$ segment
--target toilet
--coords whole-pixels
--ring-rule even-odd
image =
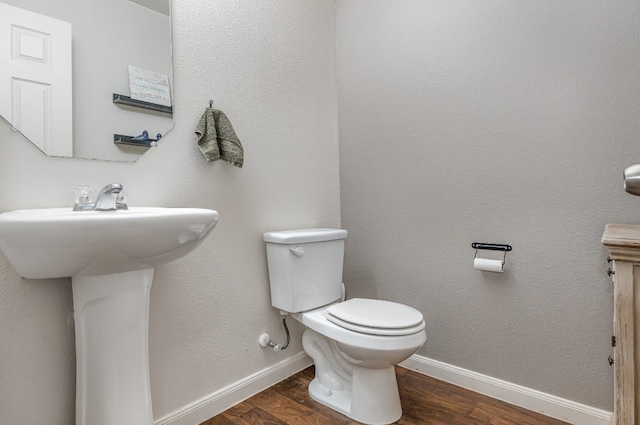
[[[309,385],[309,394],[314,400],[331,408],[358,422],[374,425],[390,424],[398,420],[402,413],[394,366],[414,354],[426,341],[425,325],[422,314],[414,308],[390,301],[356,298],[343,301],[342,274],[346,229],[311,229],[268,232],[262,237],[266,243],[272,306],[287,313],[306,327],[302,339],[304,350],[315,362],[315,377]]]

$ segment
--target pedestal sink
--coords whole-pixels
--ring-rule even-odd
[[[217,222],[219,215],[213,210],[190,208],[154,208],[130,207],[129,210],[75,212],[68,208],[21,210],[0,214],[0,248],[18,273],[25,278],[34,279],[72,277],[76,339],[76,425],[153,425],[150,391],[148,359],[148,324],[149,296],[155,266],[176,260],[191,252],[206,238]]]

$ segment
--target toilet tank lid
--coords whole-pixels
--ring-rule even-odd
[[[262,239],[266,242],[281,244],[294,244],[327,241],[343,239],[347,239],[347,231],[343,229],[314,228],[310,229],[265,232]]]

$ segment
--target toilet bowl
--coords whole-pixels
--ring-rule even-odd
[[[357,421],[367,424],[387,424],[395,422],[401,417],[402,413],[394,366],[414,354],[426,341],[425,325],[421,315],[419,323],[410,325],[404,328],[375,328],[358,324],[364,332],[346,328],[333,322],[331,314],[326,311],[336,306],[348,306],[352,302],[360,304],[371,303],[371,307],[380,307],[381,303],[410,308],[399,304],[376,300],[354,299],[344,302],[290,315],[306,327],[303,336],[303,349],[315,362],[315,377],[309,387],[309,393],[313,399]],[[347,322],[349,327],[353,327],[354,323]],[[378,335],[390,332],[394,335]]]
[[[390,301],[356,298],[341,302],[344,243],[348,232],[341,229],[307,229],[265,233],[272,305],[290,315],[305,326],[302,341],[305,352],[313,359],[315,366],[315,377],[309,385],[309,393],[313,399],[361,423],[373,425],[389,424],[398,420],[402,413],[394,366],[414,354],[426,341],[425,323],[422,314],[411,307]]]

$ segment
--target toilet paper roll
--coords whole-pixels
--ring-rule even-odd
[[[498,272],[502,273],[504,270],[504,265],[502,260],[499,260],[480,258],[475,257],[474,260],[474,269],[483,271]]]

